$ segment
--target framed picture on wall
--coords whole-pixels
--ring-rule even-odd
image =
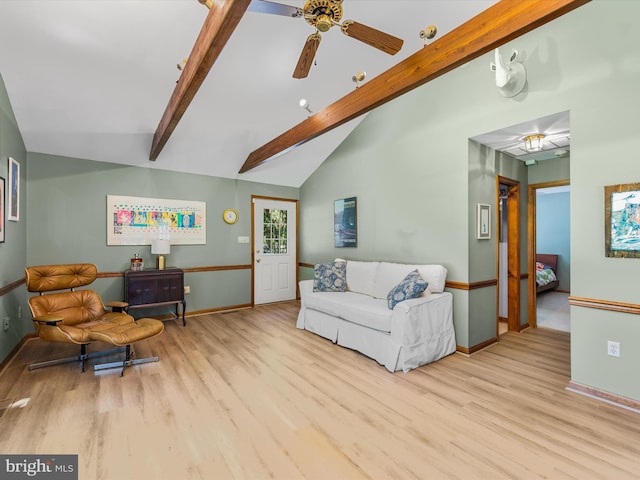
[[[15,221],[19,221],[19,198],[20,176],[20,164],[13,158],[9,157],[9,164],[8,168],[9,172],[9,205],[8,220]]]
[[[609,186],[605,186],[605,255],[609,257],[630,258],[640,258],[640,183],[632,183]]]
[[[351,197],[334,201],[334,229],[335,247],[357,247],[357,197]]]
[[[477,204],[477,239],[491,239],[491,206],[488,204]]]
[[[154,239],[168,239],[172,245],[206,245],[206,203],[200,201],[153,198],[112,195],[107,195],[106,229],[107,233],[107,245],[152,245]]]
[[[3,177],[0,177],[0,243],[4,243],[6,238],[5,229],[5,180]]]

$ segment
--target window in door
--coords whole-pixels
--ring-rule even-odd
[[[263,211],[263,226],[264,230],[263,239],[264,239],[263,254],[286,254],[288,249],[287,238],[287,211],[279,209],[265,209]]]

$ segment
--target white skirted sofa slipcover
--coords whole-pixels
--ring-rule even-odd
[[[316,264],[315,279],[299,281],[301,304],[296,326],[326,338],[337,344],[357,351],[375,360],[392,372],[401,370],[405,372],[420,366],[430,363],[455,352],[456,346],[452,312],[452,293],[444,292],[447,270],[443,265],[410,265],[386,262],[365,262],[337,259],[332,266],[332,281],[338,285],[337,291],[322,291],[322,280],[318,278],[319,267],[330,267]],[[401,282],[412,276],[419,281],[423,279],[427,284],[427,288],[415,298],[403,299],[403,293],[397,294],[399,285],[405,287]],[[345,269],[346,285],[341,285],[340,270]],[[396,300],[388,298],[392,289]]]

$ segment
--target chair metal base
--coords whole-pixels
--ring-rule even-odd
[[[123,377],[124,375],[125,368],[129,366],[147,363],[155,362],[159,362],[159,357],[152,357],[137,359],[131,359],[131,345],[126,345],[125,350],[126,352],[124,360],[102,364],[94,365],[94,371],[97,371],[121,367],[120,377]]]
[[[86,344],[81,344],[81,351],[79,355],[47,361],[35,363],[28,366],[29,371],[49,366],[78,361],[82,361],[81,368],[83,373],[85,370],[85,364],[87,359],[110,354],[125,351],[124,347],[121,347],[104,351],[95,352],[87,354],[86,351]]]

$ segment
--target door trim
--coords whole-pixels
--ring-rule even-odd
[[[520,325],[520,319],[521,291],[520,284],[521,280],[520,265],[520,254],[521,248],[520,243],[520,181],[515,180],[497,175],[496,178],[496,206],[499,202],[499,186],[502,184],[508,187],[507,213],[508,217],[508,224],[507,243],[508,245],[507,264],[508,331],[519,332],[524,327]],[[499,279],[500,246],[499,239],[496,243],[496,270]],[[496,313],[496,323],[498,329],[499,327],[499,309]],[[499,288],[496,297],[499,303]],[[498,223],[500,220],[498,215],[496,215]]]
[[[533,328],[537,328],[537,307],[536,284],[536,264],[537,238],[536,223],[537,216],[536,197],[538,189],[570,185],[570,180],[555,181],[533,184],[528,185],[528,267],[529,274],[528,289],[528,311],[529,325]]]
[[[296,299],[299,299],[299,292],[298,288],[299,278],[299,223],[299,200],[296,199],[256,195],[251,195],[251,236],[250,240],[251,250],[251,306],[255,307],[255,251],[254,247],[255,243],[255,227],[254,223],[255,211],[255,200],[268,200],[275,201],[290,202],[295,204],[296,240],[296,249],[295,268],[296,272],[295,276],[296,292]]]

